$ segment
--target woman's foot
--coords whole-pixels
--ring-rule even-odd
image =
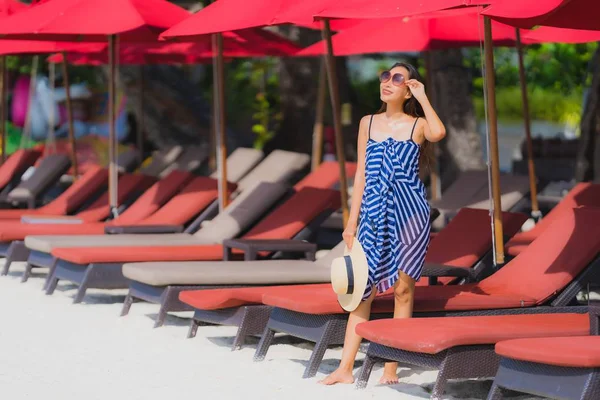
[[[327,385],[334,385],[339,383],[346,384],[350,384],[354,383],[354,377],[351,370],[350,371],[344,370],[338,368],[331,374],[319,382],[320,384]]]
[[[391,373],[385,372],[382,376],[379,381],[379,384],[384,385],[390,385],[397,384],[399,381],[398,375],[395,373]]]

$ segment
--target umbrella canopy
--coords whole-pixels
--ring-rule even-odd
[[[335,35],[332,39],[335,55],[348,55],[372,53],[422,51],[473,46],[479,45],[483,40],[483,31],[482,20],[479,16],[480,9],[459,9],[428,14],[423,16],[367,20],[354,27],[343,31]],[[494,44],[501,46],[514,46],[516,41],[516,32],[513,27],[495,22],[492,29]],[[297,56],[320,55],[326,53],[326,43],[321,41],[299,52]]]
[[[361,19],[387,18],[402,17],[426,13],[458,7],[479,6],[491,4],[499,0],[433,0],[421,1],[399,0],[378,0],[374,2],[370,0],[347,0],[329,3],[318,12],[313,15],[317,18],[338,18]]]
[[[176,37],[185,37],[211,33],[234,31],[248,28],[292,23],[307,26],[315,26],[313,16],[326,6],[339,1],[337,0],[255,0],[251,1],[245,0],[219,0],[212,3],[184,21],[174,26],[160,36],[167,38]],[[331,29],[337,29],[334,25]]]
[[[539,0],[528,2],[517,0],[510,0],[496,3],[488,9],[484,11],[484,14],[504,23],[515,26],[528,28],[538,25],[566,28],[594,30],[600,30],[600,20],[598,16],[600,13],[600,2],[596,0]]]
[[[596,41],[600,41],[600,31],[596,30],[584,30],[548,27],[542,26],[542,27],[528,32],[523,35],[523,39],[541,43],[587,43]]]
[[[15,14],[4,20],[0,28],[0,35],[17,39],[71,41],[106,41],[106,36],[121,34],[120,41],[154,41],[160,32],[189,17],[190,13],[184,9],[165,0],[53,0],[37,4]]]

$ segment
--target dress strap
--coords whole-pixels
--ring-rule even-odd
[[[412,141],[413,139],[413,135],[416,125],[418,121],[419,117],[417,117],[412,128],[410,136],[410,140]]]
[[[368,137],[370,140],[370,135],[371,127],[374,115],[371,115],[369,124],[368,133]]]

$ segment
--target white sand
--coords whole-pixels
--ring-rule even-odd
[[[272,346],[264,362],[256,363],[251,360],[258,340],[251,340],[244,349],[234,352],[229,350],[236,330],[231,327],[200,327],[196,339],[186,339],[189,314],[180,314],[186,318],[170,316],[165,327],[152,329],[157,306],[146,303],[135,303],[128,317],[119,318],[124,291],[89,291],[84,304],[71,305],[75,290],[73,285],[60,285],[53,296],[46,296],[41,289],[43,282],[40,275],[32,277],[25,285],[19,282],[20,265],[7,277],[0,277],[0,392],[5,399],[58,399],[65,400],[120,399],[135,400],[203,398],[203,394],[226,399],[303,399],[427,399],[437,372],[404,369],[400,371],[402,383],[391,387],[375,385],[381,371],[378,366],[367,389],[359,391],[352,386],[323,387],[315,382],[337,365],[341,352],[339,348],[327,351],[326,360],[316,378],[300,379],[312,346],[283,336],[277,339],[277,345]],[[449,385],[448,399],[485,399],[491,382],[460,382]]]

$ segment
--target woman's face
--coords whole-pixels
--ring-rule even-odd
[[[405,67],[399,66],[393,68],[389,71],[391,75],[388,80],[380,83],[380,97],[383,102],[388,103],[402,102],[411,96],[410,91],[405,83],[409,79],[409,71]],[[398,78],[394,79],[394,74],[401,74],[403,78],[402,84],[398,82]]]

